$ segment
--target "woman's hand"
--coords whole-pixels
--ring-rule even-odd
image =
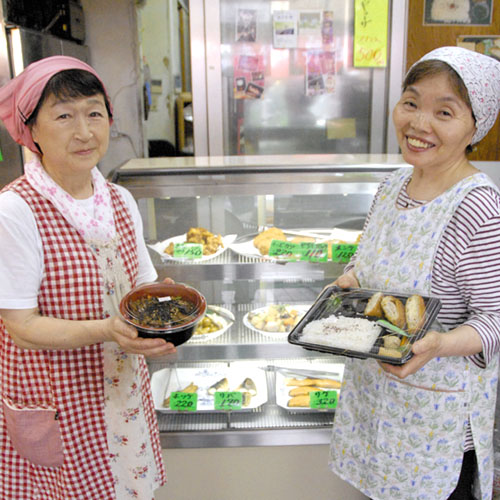
[[[137,330],[117,316],[106,319],[106,330],[108,334],[108,340],[117,342],[125,352],[135,354],[141,354],[147,357],[160,357],[168,354],[172,354],[176,352],[176,348],[173,344],[169,343],[162,339],[139,338]]]
[[[412,347],[413,356],[406,364],[399,366],[390,365],[385,363],[379,363],[385,371],[397,377],[402,379],[416,372],[432,359],[436,357],[453,356],[470,356],[482,352],[483,348],[481,337],[477,331],[471,326],[464,324],[454,329],[444,333],[434,331],[430,331],[421,339],[415,342]]]
[[[360,285],[355,273],[354,268],[352,268],[346,273],[338,277],[330,286],[337,286],[341,288],[359,288]]]
[[[435,331],[429,331],[423,338],[415,342],[412,347],[413,356],[408,362],[400,366],[391,365],[386,363],[379,363],[385,371],[401,379],[403,379],[412,374],[415,373],[432,359],[441,355],[442,355],[443,341],[443,334]]]

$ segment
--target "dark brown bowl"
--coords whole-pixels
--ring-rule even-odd
[[[203,295],[194,288],[178,283],[171,284],[161,283],[139,285],[123,297],[120,303],[119,309],[124,320],[137,329],[140,338],[161,338],[177,346],[182,344],[189,340],[193,334],[196,326],[205,315],[207,304]],[[146,295],[160,297],[169,296],[180,297],[189,301],[195,305],[195,311],[186,323],[174,326],[169,326],[158,328],[142,325],[129,314],[128,303]]]

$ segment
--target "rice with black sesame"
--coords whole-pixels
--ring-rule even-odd
[[[333,315],[332,316],[310,322],[304,327],[301,338],[302,342],[329,346],[341,349],[346,349],[361,352],[369,352],[382,329],[376,323],[362,318],[340,317]]]

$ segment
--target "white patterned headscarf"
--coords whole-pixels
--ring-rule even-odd
[[[415,63],[410,70],[419,63],[426,60],[439,60],[445,62],[455,70],[466,86],[476,121],[476,131],[470,143],[474,144],[480,141],[494,125],[500,108],[500,62],[493,58],[461,47],[450,46],[438,48],[428,53]]]

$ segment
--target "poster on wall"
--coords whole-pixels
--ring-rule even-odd
[[[434,24],[449,25],[490,25],[492,22],[493,0],[425,0],[424,15],[424,25]]]
[[[257,33],[257,10],[253,9],[238,9],[236,19],[236,36],[235,38],[236,42],[255,42]]]
[[[297,43],[298,25],[297,21],[299,12],[291,10],[285,11],[273,11],[273,44],[274,48],[297,48]]]
[[[462,35],[457,38],[457,45],[492,57],[500,61],[500,36],[478,36]]]
[[[334,20],[333,15],[333,11],[324,11],[322,18],[322,24],[321,29],[323,46],[332,46],[334,42],[333,21]]]
[[[306,54],[306,63],[305,90],[306,96],[311,96],[328,93],[333,93],[335,90],[335,51],[312,50],[308,50]]]
[[[315,11],[299,11],[298,18],[298,48],[320,48],[322,45],[322,11],[319,10]]]
[[[263,57],[258,54],[242,54],[235,57],[234,64],[234,99],[256,99],[260,98],[264,90],[264,64]]]
[[[388,27],[388,0],[355,0],[354,13],[354,45],[353,66],[358,67],[386,67],[387,63]]]

